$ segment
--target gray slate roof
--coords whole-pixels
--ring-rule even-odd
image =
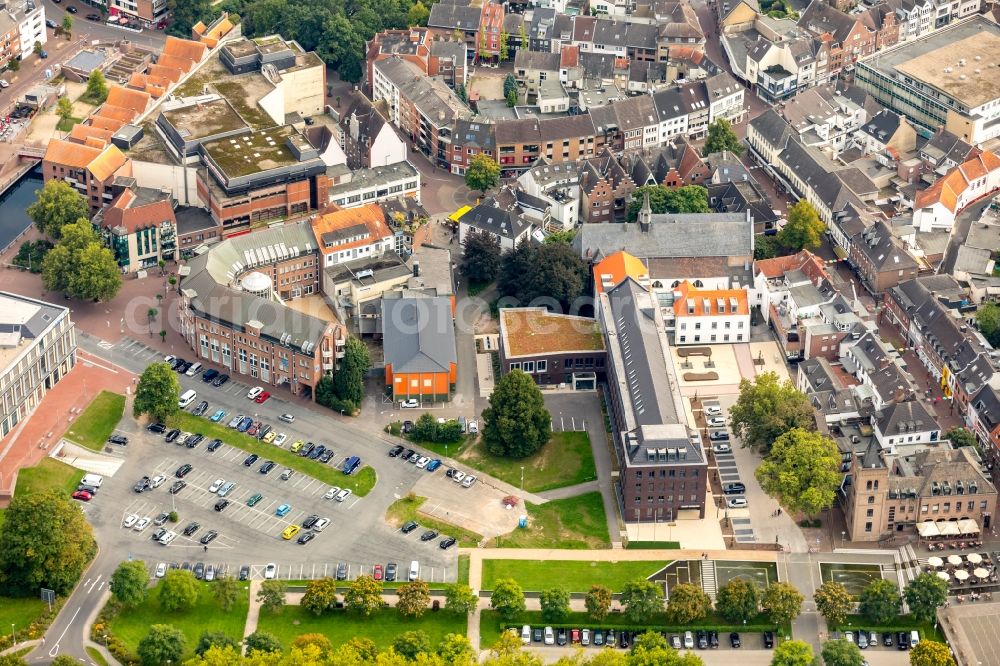
[[[653,214],[649,231],[643,231],[638,224],[602,223],[582,225],[574,240],[574,246],[583,258],[595,260],[623,249],[639,258],[724,256],[731,257],[753,257],[753,228],[743,213],[709,213],[705,214]]]
[[[382,323],[385,363],[392,366],[393,373],[450,372],[451,364],[457,362],[454,326],[451,313],[451,300],[446,297],[382,299]]]

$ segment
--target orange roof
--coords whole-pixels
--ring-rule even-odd
[[[121,121],[125,123],[130,122],[138,115],[130,108],[114,106],[106,103],[97,113],[98,116]]]
[[[191,40],[176,38],[178,37],[168,36],[161,53],[164,55],[174,56],[190,60],[194,63],[200,62],[204,56],[207,50],[206,45]],[[185,68],[186,71],[191,68]]]
[[[734,289],[704,290],[695,288],[690,282],[685,281],[675,289],[674,314],[679,317],[696,316],[715,316],[732,314],[749,315],[747,292],[742,289]]]
[[[985,151],[955,168],[944,177],[936,181],[929,187],[917,193],[915,199],[915,208],[923,208],[939,203],[953,213],[957,213],[958,200],[962,193],[969,187],[969,183],[982,177],[995,170],[1000,169],[1000,158],[990,151]]]
[[[73,142],[84,143],[91,138],[96,138],[106,143],[110,142],[113,132],[109,130],[89,125],[78,124],[73,126],[68,139]]]
[[[44,162],[50,162],[62,166],[79,169],[86,168],[94,159],[100,155],[100,149],[80,144],[62,140],[51,140],[48,144],[44,158]]]
[[[615,287],[629,277],[634,279],[641,284],[648,280],[648,270],[641,260],[626,252],[620,251],[609,256],[597,264],[593,269],[596,293],[600,294]]]
[[[234,26],[228,18],[224,17],[209,31],[207,36],[216,39],[216,40],[226,35],[232,30]]]
[[[185,73],[191,70],[197,62],[185,57],[172,55],[164,53],[159,58],[157,63],[159,66],[163,66],[175,69]]]
[[[149,78],[158,77],[174,82],[177,82],[184,74],[183,70],[177,68],[165,66],[164,63],[158,63],[150,67],[148,71]]]
[[[313,232],[319,243],[321,251],[326,255],[357,247],[361,247],[381,239],[393,235],[385,221],[384,213],[378,204],[370,204],[359,207],[339,210],[315,217],[312,223]]]
[[[129,160],[115,145],[109,145],[101,154],[88,165],[88,168],[97,180],[105,181],[109,178]]]
[[[576,67],[579,63],[579,46],[566,44],[562,46],[560,57],[560,67],[563,68]]]
[[[194,34],[202,35],[206,31],[207,27],[202,21],[198,21],[195,25],[193,25],[191,29]]]
[[[828,277],[824,263],[819,257],[807,250],[801,250],[796,254],[755,261],[754,265],[756,274],[762,274],[768,279],[777,278],[792,270],[800,269],[815,281],[817,277]]]
[[[136,117],[141,114],[146,110],[150,97],[146,92],[116,86],[110,88],[108,97],[105,103],[114,106],[121,107],[133,110]]]
[[[89,136],[84,139],[84,145],[101,150],[107,145],[107,142],[97,137]]]
[[[96,116],[92,116],[90,124],[94,127],[109,130],[113,132],[117,132],[122,127],[124,123],[117,119],[108,117]]]

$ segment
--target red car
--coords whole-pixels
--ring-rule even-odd
[[[379,581],[383,580],[383,568],[381,564],[378,564],[374,566],[373,572],[373,576],[374,580]]]
[[[271,394],[267,391],[263,392],[255,398],[255,402],[260,404],[266,402],[269,398]]]
[[[89,502],[93,496],[90,492],[83,490],[79,490],[72,493],[72,498],[78,500],[85,501]]]

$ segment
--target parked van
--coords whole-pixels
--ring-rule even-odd
[[[80,484],[96,488],[100,488],[103,483],[103,477],[100,475],[88,473],[81,479]]]
[[[193,377],[199,373],[203,366],[200,362],[195,362],[189,367],[185,373],[188,377]]]
[[[197,393],[193,390],[189,389],[180,396],[178,404],[180,409],[184,409],[188,407],[197,397]]]
[[[408,575],[408,581],[416,581],[419,577],[419,562],[415,560],[411,562]]]
[[[917,630],[911,630],[910,635],[910,649],[915,648],[919,642],[920,638]]]

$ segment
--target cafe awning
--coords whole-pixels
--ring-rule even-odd
[[[958,522],[957,526],[961,534],[978,534],[981,532],[977,522],[973,519],[963,519]]]
[[[939,521],[937,524],[938,530],[941,536],[957,536],[961,533],[957,522],[949,521]]]
[[[923,538],[935,537],[940,535],[940,533],[935,522],[930,521],[926,521],[918,525],[918,533]]]

